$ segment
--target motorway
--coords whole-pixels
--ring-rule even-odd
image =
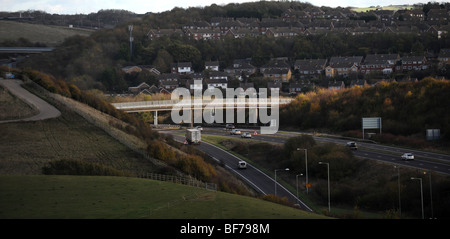
[[[417,150],[413,150],[364,142],[358,142],[358,150],[353,151],[356,157],[387,162],[395,165],[420,169],[420,170],[437,172],[443,174],[450,175],[450,155],[426,152]],[[257,191],[263,194],[275,194],[275,180],[249,164],[247,169],[242,170],[238,169],[237,164],[239,158],[215,146],[203,141],[197,148],[211,156],[218,161],[224,163],[227,168],[238,175]],[[288,138],[300,135],[302,133],[296,132],[279,131],[276,135],[253,135],[252,140],[283,144]],[[299,207],[308,211],[312,211],[309,207],[298,199],[294,195],[281,185],[277,183],[277,196],[286,197],[291,201],[299,204]],[[213,135],[240,138],[240,135],[231,135],[222,128],[204,128],[201,134],[208,135]],[[332,143],[344,145],[351,140],[331,137],[312,136],[319,143]],[[184,136],[175,133],[185,132],[182,130],[165,130],[159,132],[172,134],[177,141],[184,142]],[[400,156],[406,152],[412,152],[415,156],[415,160],[409,161],[401,160]],[[241,129],[241,131],[253,132],[253,129]]]
[[[363,158],[382,161],[390,163],[423,170],[438,172],[443,174],[450,175],[450,155],[422,151],[383,145],[367,142],[357,142],[359,149],[354,151],[355,156]],[[258,140],[266,142],[278,143],[283,144],[288,138],[297,136],[303,134],[299,132],[278,131],[276,135],[259,135],[253,136],[252,140]],[[314,136],[312,137],[319,143],[332,143],[344,145],[351,139],[341,139],[336,137]],[[217,135],[235,137],[240,137],[238,136],[234,136],[224,133],[223,129],[206,128],[202,133],[205,134]],[[409,151],[415,155],[415,159],[411,161],[407,161],[401,160],[401,155]],[[248,131],[253,132],[253,130],[240,129],[243,131]]]
[[[247,169],[239,169],[238,164],[239,158],[228,152],[218,147],[203,141],[202,141],[200,145],[196,145],[195,147],[213,157],[215,160],[224,164],[226,168],[235,173],[256,191],[264,195],[271,194],[275,194],[275,190],[277,191],[276,196],[285,197],[290,201],[298,205],[301,209],[312,212],[312,210],[304,203],[288,190],[277,182],[275,185],[275,180],[250,164],[247,164]],[[159,132],[162,133],[172,134],[177,141],[184,142],[185,136],[176,134],[176,133],[185,132],[178,130],[165,130]]]

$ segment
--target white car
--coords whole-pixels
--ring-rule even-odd
[[[246,162],[241,160],[242,161],[239,161],[238,165],[240,169],[245,169],[247,167],[247,163]]]
[[[245,132],[241,134],[241,138],[252,138],[252,136],[249,132]]]
[[[241,133],[241,131],[239,130],[234,129],[232,130],[231,130],[230,134],[233,135],[240,135]]]
[[[414,155],[411,153],[405,153],[400,157],[404,160],[414,160]]]
[[[195,129],[202,131],[203,130],[202,126],[196,126]]]

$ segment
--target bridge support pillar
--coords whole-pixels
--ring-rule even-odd
[[[154,126],[157,126],[158,124],[158,111],[154,111]]]

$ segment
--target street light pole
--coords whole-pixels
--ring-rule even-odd
[[[329,213],[331,208],[330,205],[330,184],[329,169],[329,163],[318,162],[320,163],[318,164],[326,164],[327,166],[328,182],[328,207]]]
[[[277,177],[276,174],[277,176],[276,172],[282,170],[289,171],[289,168],[284,168],[286,169],[275,169],[275,196],[277,196]]]
[[[419,180],[420,182],[421,194],[421,198],[422,214],[422,219],[424,219],[424,213],[423,198],[423,191],[422,182],[422,178],[419,178],[411,177],[411,180]]]
[[[430,198],[431,214],[431,218],[434,219],[433,201],[432,196],[432,185],[431,172],[429,172],[429,181],[430,187],[429,185],[430,189]],[[427,174],[427,172],[424,172],[424,174]]]
[[[398,187],[399,203],[399,213],[401,217],[401,196],[400,192],[401,194],[400,179],[400,175],[399,168],[401,167],[397,166],[394,166],[394,168],[397,168],[398,178]]]
[[[307,161],[308,163],[307,158],[307,149],[303,149],[297,148],[298,152],[300,150],[305,150],[305,185],[307,194],[309,193],[308,180],[308,165]]]

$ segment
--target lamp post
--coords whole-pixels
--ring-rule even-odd
[[[399,203],[399,213],[401,217],[401,196],[400,191],[401,193],[400,180],[400,175],[399,168],[401,167],[397,166],[394,166],[394,168],[397,168],[398,178],[398,187]]]
[[[326,164],[327,166],[328,183],[328,207],[329,213],[331,208],[330,205],[330,184],[329,169],[329,163],[319,162],[319,164]]]
[[[303,149],[297,148],[297,151],[301,150],[305,150],[305,185],[307,194],[309,193],[308,176],[308,165],[307,161],[308,163],[307,158],[307,149]]]
[[[432,185],[431,172],[429,172],[429,179],[430,187],[429,185],[430,189],[430,200],[431,214],[431,218],[434,219],[433,201],[432,198]],[[424,175],[428,174],[426,173],[428,172],[424,172]]]
[[[411,180],[419,180],[420,182],[421,194],[421,198],[422,214],[422,219],[424,219],[424,214],[423,199],[423,191],[422,182],[422,178],[419,178],[411,177]]]
[[[286,169],[276,169],[275,172],[275,197],[277,194],[277,175],[276,177],[277,173],[276,175],[277,171],[283,170],[288,171],[289,171],[289,168],[284,168]]]

